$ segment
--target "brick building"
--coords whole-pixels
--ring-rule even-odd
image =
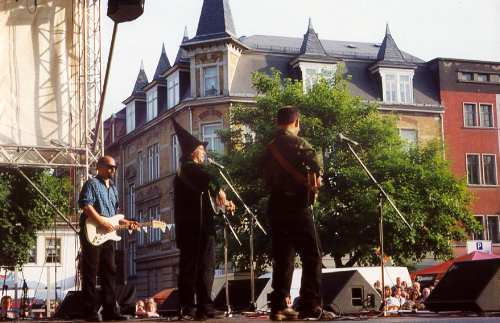
[[[387,26],[382,42],[365,43],[319,39],[310,20],[303,38],[256,35],[244,37],[237,36],[228,0],[204,0],[196,34],[192,39],[185,33],[172,66],[163,49],[153,79],[149,82],[142,67],[131,95],[123,102],[125,107],[105,121],[106,153],[116,156],[120,163],[117,179],[126,216],[142,219],[161,219],[169,224],[169,230],[165,234],[155,231],[134,234],[123,241],[122,247],[126,254],[127,280],[137,286],[139,297],[150,296],[159,290],[176,285],[178,252],[173,231],[173,207],[172,180],[178,165],[179,152],[171,121],[173,117],[194,135],[209,143],[209,150],[224,154],[224,148],[216,133],[217,129],[228,126],[225,114],[235,104],[254,104],[256,94],[251,85],[251,75],[254,71],[269,72],[275,67],[283,76],[303,80],[305,90],[309,89],[319,77],[332,78],[340,63],[345,66],[345,71],[350,77],[350,91],[366,100],[379,103],[382,112],[396,116],[402,137],[413,143],[442,138],[443,110],[441,103],[436,71],[430,64],[399,49]]]
[[[483,228],[483,232],[470,238],[477,240],[491,240],[494,253],[500,254],[500,233],[499,228],[500,206],[500,188],[498,184],[498,162],[500,147],[500,135],[498,126],[500,106],[500,63],[457,59],[438,58],[430,62],[436,69],[439,77],[441,102],[445,109],[444,135],[446,146],[446,157],[451,163],[451,169],[458,177],[466,178],[469,190],[474,194],[473,212]],[[465,243],[458,243],[455,250],[456,255],[463,255],[466,251]]]

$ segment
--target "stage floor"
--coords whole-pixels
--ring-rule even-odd
[[[500,322],[500,313],[483,315],[456,313],[442,313],[440,314],[430,313],[424,314],[406,314],[402,316],[379,317],[373,316],[346,316],[333,320],[336,321],[361,321],[377,323],[377,322],[396,323],[423,323],[427,322],[446,323],[451,323],[460,322],[465,323],[469,322],[478,323],[486,322],[491,323],[496,322]],[[212,319],[205,321],[209,323],[252,323],[269,321],[266,316],[251,317],[237,316],[236,317],[220,319]],[[154,323],[152,322],[178,322],[175,320],[164,318],[158,319],[132,319],[126,322]],[[75,320],[71,321],[67,320],[47,320],[43,321],[37,320],[33,320],[33,322],[51,322],[55,323],[78,322],[85,322],[81,320]],[[293,321],[296,322],[311,322],[309,321]],[[22,320],[26,322],[31,320]]]

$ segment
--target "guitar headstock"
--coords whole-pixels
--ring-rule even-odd
[[[151,224],[151,227],[157,229],[159,229],[164,233],[166,229],[167,225],[165,222],[157,220],[153,220]]]

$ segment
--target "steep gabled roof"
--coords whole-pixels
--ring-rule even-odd
[[[143,62],[141,62],[141,66],[132,92],[130,96],[122,102],[126,104],[134,99],[139,98],[145,98],[145,96],[144,87],[148,85],[148,79],[146,74],[144,70],[144,66]]]
[[[377,61],[376,65],[381,66],[387,65],[392,66],[415,66],[407,60],[401,51],[398,47],[390,32],[389,26],[387,23],[386,27],[386,31],[384,39],[381,45],[377,55]]]
[[[185,56],[182,54],[186,51],[182,48],[182,44],[186,43],[189,39],[187,27],[186,25],[184,32],[183,38],[181,44],[181,45],[178,50],[175,60],[174,65],[180,63],[190,61],[182,56]]]
[[[133,91],[131,95],[132,96],[139,96],[144,95],[144,91],[143,88],[149,83],[148,80],[147,76],[144,70],[144,66],[143,62],[141,62],[141,66],[135,83]]]
[[[233,38],[236,37],[236,33],[228,0],[204,0],[195,37],[188,42],[204,41],[214,39],[229,37]]]
[[[307,32],[304,35],[302,44],[300,50],[300,54],[302,55],[325,56],[327,56],[327,54],[313,27],[311,18],[309,18],[309,23]]]
[[[161,74],[171,67],[171,66],[166,53],[164,43],[162,46],[162,52],[159,59],[155,73],[152,81],[156,81],[160,79]]]

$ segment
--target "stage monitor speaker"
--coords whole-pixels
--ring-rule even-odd
[[[54,315],[54,318],[68,320],[83,318],[84,316],[82,304],[83,304],[82,291],[69,291],[66,295],[62,302],[58,307]]]
[[[236,311],[240,311],[244,310],[249,309],[251,300],[250,279],[241,279],[237,280],[229,280],[229,299],[230,305],[232,310]],[[265,288],[270,278],[256,278],[255,281],[255,296],[256,302],[262,292],[267,293],[271,291],[266,291]],[[225,286],[219,291],[214,301],[214,305],[216,309],[223,310],[227,309],[226,303]]]
[[[158,313],[163,316],[167,316],[167,317],[176,315],[178,314],[179,304],[179,300],[178,289],[174,289],[164,301],[158,308]]]
[[[143,14],[144,10],[144,0],[109,0],[107,14],[114,22],[119,23],[124,22],[131,21],[137,18]]]
[[[322,282],[321,293],[324,306],[343,313],[358,313],[363,310],[379,310],[382,301],[381,296],[368,281],[367,282],[359,272],[355,270],[349,270],[347,271],[341,271],[326,273],[322,273]]]
[[[500,312],[500,259],[488,259],[482,260],[460,262],[453,264],[448,270],[445,275],[433,290],[425,304],[427,308],[432,311],[461,311],[484,312]]]
[[[59,306],[54,314],[54,318],[69,320],[83,318],[87,313],[83,313],[83,299],[81,291],[69,291],[63,301]],[[116,288],[115,293],[120,310],[122,314],[133,315],[135,314],[135,307],[136,291],[135,286],[127,285],[118,285]],[[96,294],[100,295],[100,290],[98,289]]]

